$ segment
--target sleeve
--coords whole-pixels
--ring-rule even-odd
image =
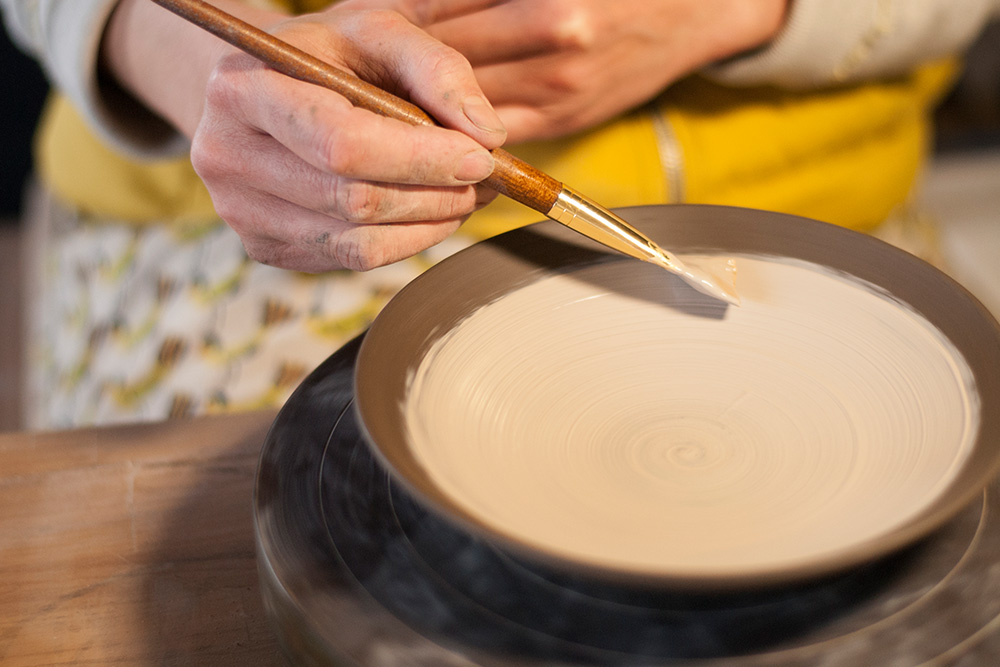
[[[712,66],[702,72],[719,83],[734,85],[773,85],[796,89],[806,89],[826,85],[903,74],[919,64],[960,52],[970,44],[990,20],[1000,15],[1000,0],[791,0],[785,25],[777,37],[765,47]]]
[[[68,97],[98,135],[113,147],[130,156],[141,158],[167,157],[183,153],[188,147],[187,140],[162,120],[101,75],[98,65],[99,52],[103,30],[118,0],[0,0],[4,21],[13,41],[22,49],[40,62],[53,86]]]

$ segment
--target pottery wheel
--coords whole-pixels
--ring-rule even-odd
[[[818,582],[748,592],[700,594],[615,586],[544,569],[499,551],[422,509],[390,481],[361,439],[352,405],[353,372],[359,340],[340,349],[307,378],[280,413],[265,443],[259,468],[254,511],[263,595],[277,634],[293,660],[307,664],[414,665],[666,664],[689,659],[712,665],[1000,664],[1000,486],[996,482],[951,522],[919,544],[893,556]]]

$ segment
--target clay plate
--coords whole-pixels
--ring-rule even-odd
[[[392,475],[425,507],[517,556],[602,579],[670,587],[723,588],[769,585],[825,575],[877,558],[926,536],[970,502],[996,474],[1000,460],[1000,420],[997,415],[1000,328],[981,304],[947,276],[912,256],[869,237],[823,223],[767,212],[712,206],[654,206],[622,210],[624,216],[663,246],[687,255],[737,255],[745,304],[736,310],[714,302],[657,268],[617,256],[554,223],[544,223],[478,244],[446,260],[407,286],[380,314],[362,344],[355,379],[358,413],[370,446]]]

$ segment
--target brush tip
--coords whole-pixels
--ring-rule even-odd
[[[675,257],[663,252],[663,261],[659,262],[663,267],[679,276],[698,291],[732,305],[741,306],[741,300],[735,287],[736,273],[736,261],[732,258],[707,258],[696,261],[682,262]]]

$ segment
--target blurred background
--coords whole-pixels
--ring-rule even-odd
[[[0,132],[0,236],[0,430],[14,430],[20,425],[20,383],[22,336],[20,312],[22,305],[19,245],[20,241],[18,219],[24,187],[31,169],[31,144],[35,123],[47,92],[47,85],[39,67],[11,44],[4,31],[0,29],[0,91],[0,116],[4,121],[4,132]]]
[[[937,113],[937,134],[933,161],[920,195],[926,211],[940,220],[943,248],[951,273],[1000,318],[1000,130],[1000,22],[988,26],[969,53],[964,74]],[[48,88],[37,64],[20,53],[0,30],[0,91],[0,116],[5,122],[5,132],[0,133],[0,290],[0,432],[20,427],[20,375],[22,366],[23,333],[20,312],[23,296],[19,247],[21,240],[18,221],[24,189],[31,171],[31,146],[33,129]]]
[[[941,239],[949,273],[980,299],[1000,320],[1000,177],[1000,20],[988,26],[969,52],[964,74],[937,113],[937,135],[934,158],[921,194],[924,209],[940,221]]]

